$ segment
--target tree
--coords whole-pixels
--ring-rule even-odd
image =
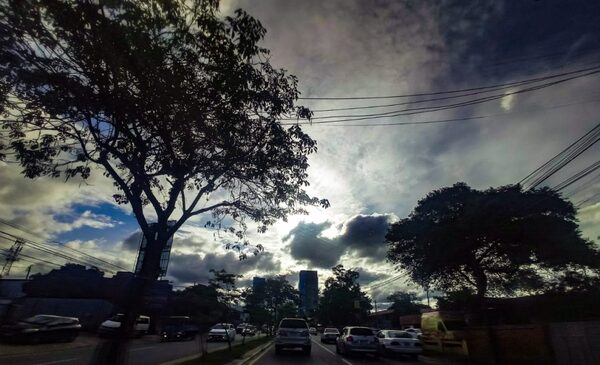
[[[388,308],[394,310],[395,316],[400,316],[404,315],[417,314],[421,313],[421,309],[427,308],[428,307],[418,302],[418,298],[416,294],[412,292],[397,291],[387,297],[387,300],[391,301],[392,305]]]
[[[88,268],[82,265],[69,263],[59,268],[52,270],[45,274],[35,274],[31,276],[31,279],[24,284],[23,289],[26,294],[31,297],[75,298],[83,298],[112,299],[106,289],[106,284],[109,279],[105,278],[103,272],[94,267]]]
[[[220,322],[230,322],[230,310],[231,306],[239,303],[240,293],[236,286],[236,279],[243,277],[240,275],[232,274],[223,269],[219,270],[210,269],[210,271],[213,275],[213,278],[209,279],[209,287],[214,290],[217,300],[225,308],[225,312]],[[231,339],[230,339],[227,331],[226,331],[229,350],[231,351]]]
[[[299,293],[289,282],[284,275],[280,275],[272,277],[266,278],[265,284],[261,285],[257,288],[246,291],[246,308],[250,314],[251,318],[258,324],[261,322],[268,325],[270,334],[270,328],[278,322],[282,318],[282,314],[289,313],[290,307],[295,305],[297,307],[299,303]]]
[[[10,0],[0,4],[0,155],[19,163],[28,179],[43,176],[86,179],[97,170],[113,180],[116,190],[114,198],[117,203],[129,205],[148,243],[140,277],[140,288],[132,291],[132,307],[140,303],[147,279],[154,280],[159,272],[160,253],[168,240],[190,217],[212,213],[213,219],[206,225],[221,228],[225,216],[238,225],[225,227],[245,244],[246,219],[257,222],[259,232],[264,232],[268,225],[291,214],[305,213],[303,205],[328,206],[328,202],[306,194],[308,155],[316,151],[316,143],[297,126],[284,127],[277,121],[284,116],[311,117],[309,109],[295,106],[298,95],[296,78],[269,65],[268,50],[258,46],[266,31],[260,22],[240,9],[231,17],[220,17],[217,0],[82,1]],[[133,323],[135,316],[127,314],[124,328]],[[156,217],[155,231],[149,228],[149,217]]]
[[[320,297],[318,318],[320,322],[325,324],[339,327],[351,324],[359,324],[366,320],[368,312],[372,309],[371,301],[369,297],[361,290],[360,285],[357,281],[360,276],[358,272],[352,269],[344,269],[343,265],[338,265],[332,268],[333,276],[329,278],[325,281],[325,287]]]
[[[433,191],[420,201],[409,217],[392,224],[386,238],[389,246],[388,258],[397,265],[407,270],[415,281],[429,283],[442,290],[457,292],[467,289],[474,291],[480,304],[486,294],[513,294],[521,290],[540,290],[548,279],[566,270],[583,270],[587,267],[599,267],[599,253],[591,242],[581,237],[576,220],[576,211],[571,203],[562,199],[559,194],[547,188],[524,191],[518,184],[478,191],[461,182],[452,186]]]

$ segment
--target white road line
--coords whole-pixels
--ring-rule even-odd
[[[77,358],[73,358],[69,359],[55,361],[47,362],[35,364],[33,365],[46,365],[57,364],[62,363],[69,362],[79,359]]]
[[[326,351],[338,358],[348,365],[353,365],[352,363],[345,359],[340,357],[335,353],[326,347],[315,341],[310,340],[322,348]]]
[[[131,348],[130,352],[138,351],[142,350],[149,349],[157,347],[158,346],[147,346],[149,347],[144,347],[132,349]]]
[[[247,364],[248,365],[252,365],[254,364],[266,354],[273,345],[273,343],[271,343],[267,348],[263,349],[261,354],[260,354],[254,359]]]

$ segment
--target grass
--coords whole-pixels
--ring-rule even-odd
[[[270,341],[272,339],[268,337],[262,337],[258,339],[249,341],[244,344],[234,345],[231,350],[224,349],[208,353],[206,356],[181,363],[181,365],[222,365],[242,357],[247,352],[257,347]]]

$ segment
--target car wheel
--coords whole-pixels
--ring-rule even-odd
[[[304,347],[303,350],[304,355],[305,355],[309,356],[311,352],[311,346],[306,346],[308,347]]]
[[[336,342],[336,352],[337,354],[341,354],[341,352],[338,344]]]

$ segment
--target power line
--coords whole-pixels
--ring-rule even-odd
[[[600,161],[596,161],[596,162],[575,174],[570,177],[559,184],[553,187],[553,190],[558,191],[564,190],[567,187],[587,176],[600,168]]]
[[[528,185],[527,190],[532,189],[538,186],[577,157],[583,153],[600,140],[600,122],[597,125],[578,139],[542,165],[519,181],[517,184]]]
[[[85,265],[86,266],[97,267],[107,272],[111,273],[115,273],[115,270],[110,269],[97,264],[93,262],[83,260],[58,251],[54,249],[45,247],[43,245],[31,240],[23,239],[19,237],[4,231],[0,230],[0,235],[4,235],[4,238],[9,237],[13,239],[21,239],[27,244],[26,248],[27,247],[37,250],[41,252],[49,254],[55,257],[61,258],[68,262],[73,262]]]
[[[576,207],[579,208],[584,207],[584,204],[593,200],[598,197],[600,197],[600,192],[597,192],[590,197],[586,199],[582,200],[577,203],[576,202]]]
[[[490,101],[497,100],[513,95],[534,91],[546,88],[578,78],[592,75],[600,73],[600,69],[593,72],[577,76],[527,88],[507,93],[492,95],[476,99],[469,100],[458,103],[435,106],[412,108],[381,113],[345,115],[314,117],[309,121],[298,122],[286,122],[280,124],[282,125],[310,124],[312,125],[316,124],[335,123],[386,118],[400,116],[404,116],[428,113],[436,112],[485,103]],[[298,119],[294,118],[281,118],[280,120],[286,121]],[[335,119],[333,120],[319,120],[321,119]]]
[[[517,111],[468,117],[423,121],[392,122],[386,123],[374,123],[352,124],[330,124],[335,122],[324,124],[302,124],[306,125],[324,127],[363,127],[384,126],[417,125],[442,124],[475,120],[500,117],[519,114],[536,112],[557,109],[568,107],[570,106],[596,102],[600,101],[600,99],[592,99],[590,100],[561,104],[560,104],[549,107],[529,109],[530,110]],[[348,121],[360,120],[358,119],[349,119]],[[374,119],[372,118],[360,118],[363,119]],[[337,122],[346,122],[344,121],[334,121]]]
[[[395,95],[375,96],[340,97],[299,97],[298,100],[358,100],[387,99],[401,98],[440,95],[459,93],[497,88],[502,87],[518,86],[524,84],[537,82],[546,80],[585,72],[597,69],[600,65],[596,65],[592,67],[556,74],[506,83],[501,83],[492,85],[452,90],[417,93],[412,93]]]
[[[53,245],[45,244],[48,246],[53,247],[59,247],[68,249],[98,262],[101,262],[105,264],[111,265],[111,266],[125,271],[129,271],[129,270],[120,266],[103,259],[97,257],[86,253],[80,250],[75,249],[68,246],[65,243],[54,241],[58,245]],[[42,238],[44,238],[39,235],[27,230],[23,227],[19,225],[5,220],[0,218],[0,223],[4,224],[28,234]]]

